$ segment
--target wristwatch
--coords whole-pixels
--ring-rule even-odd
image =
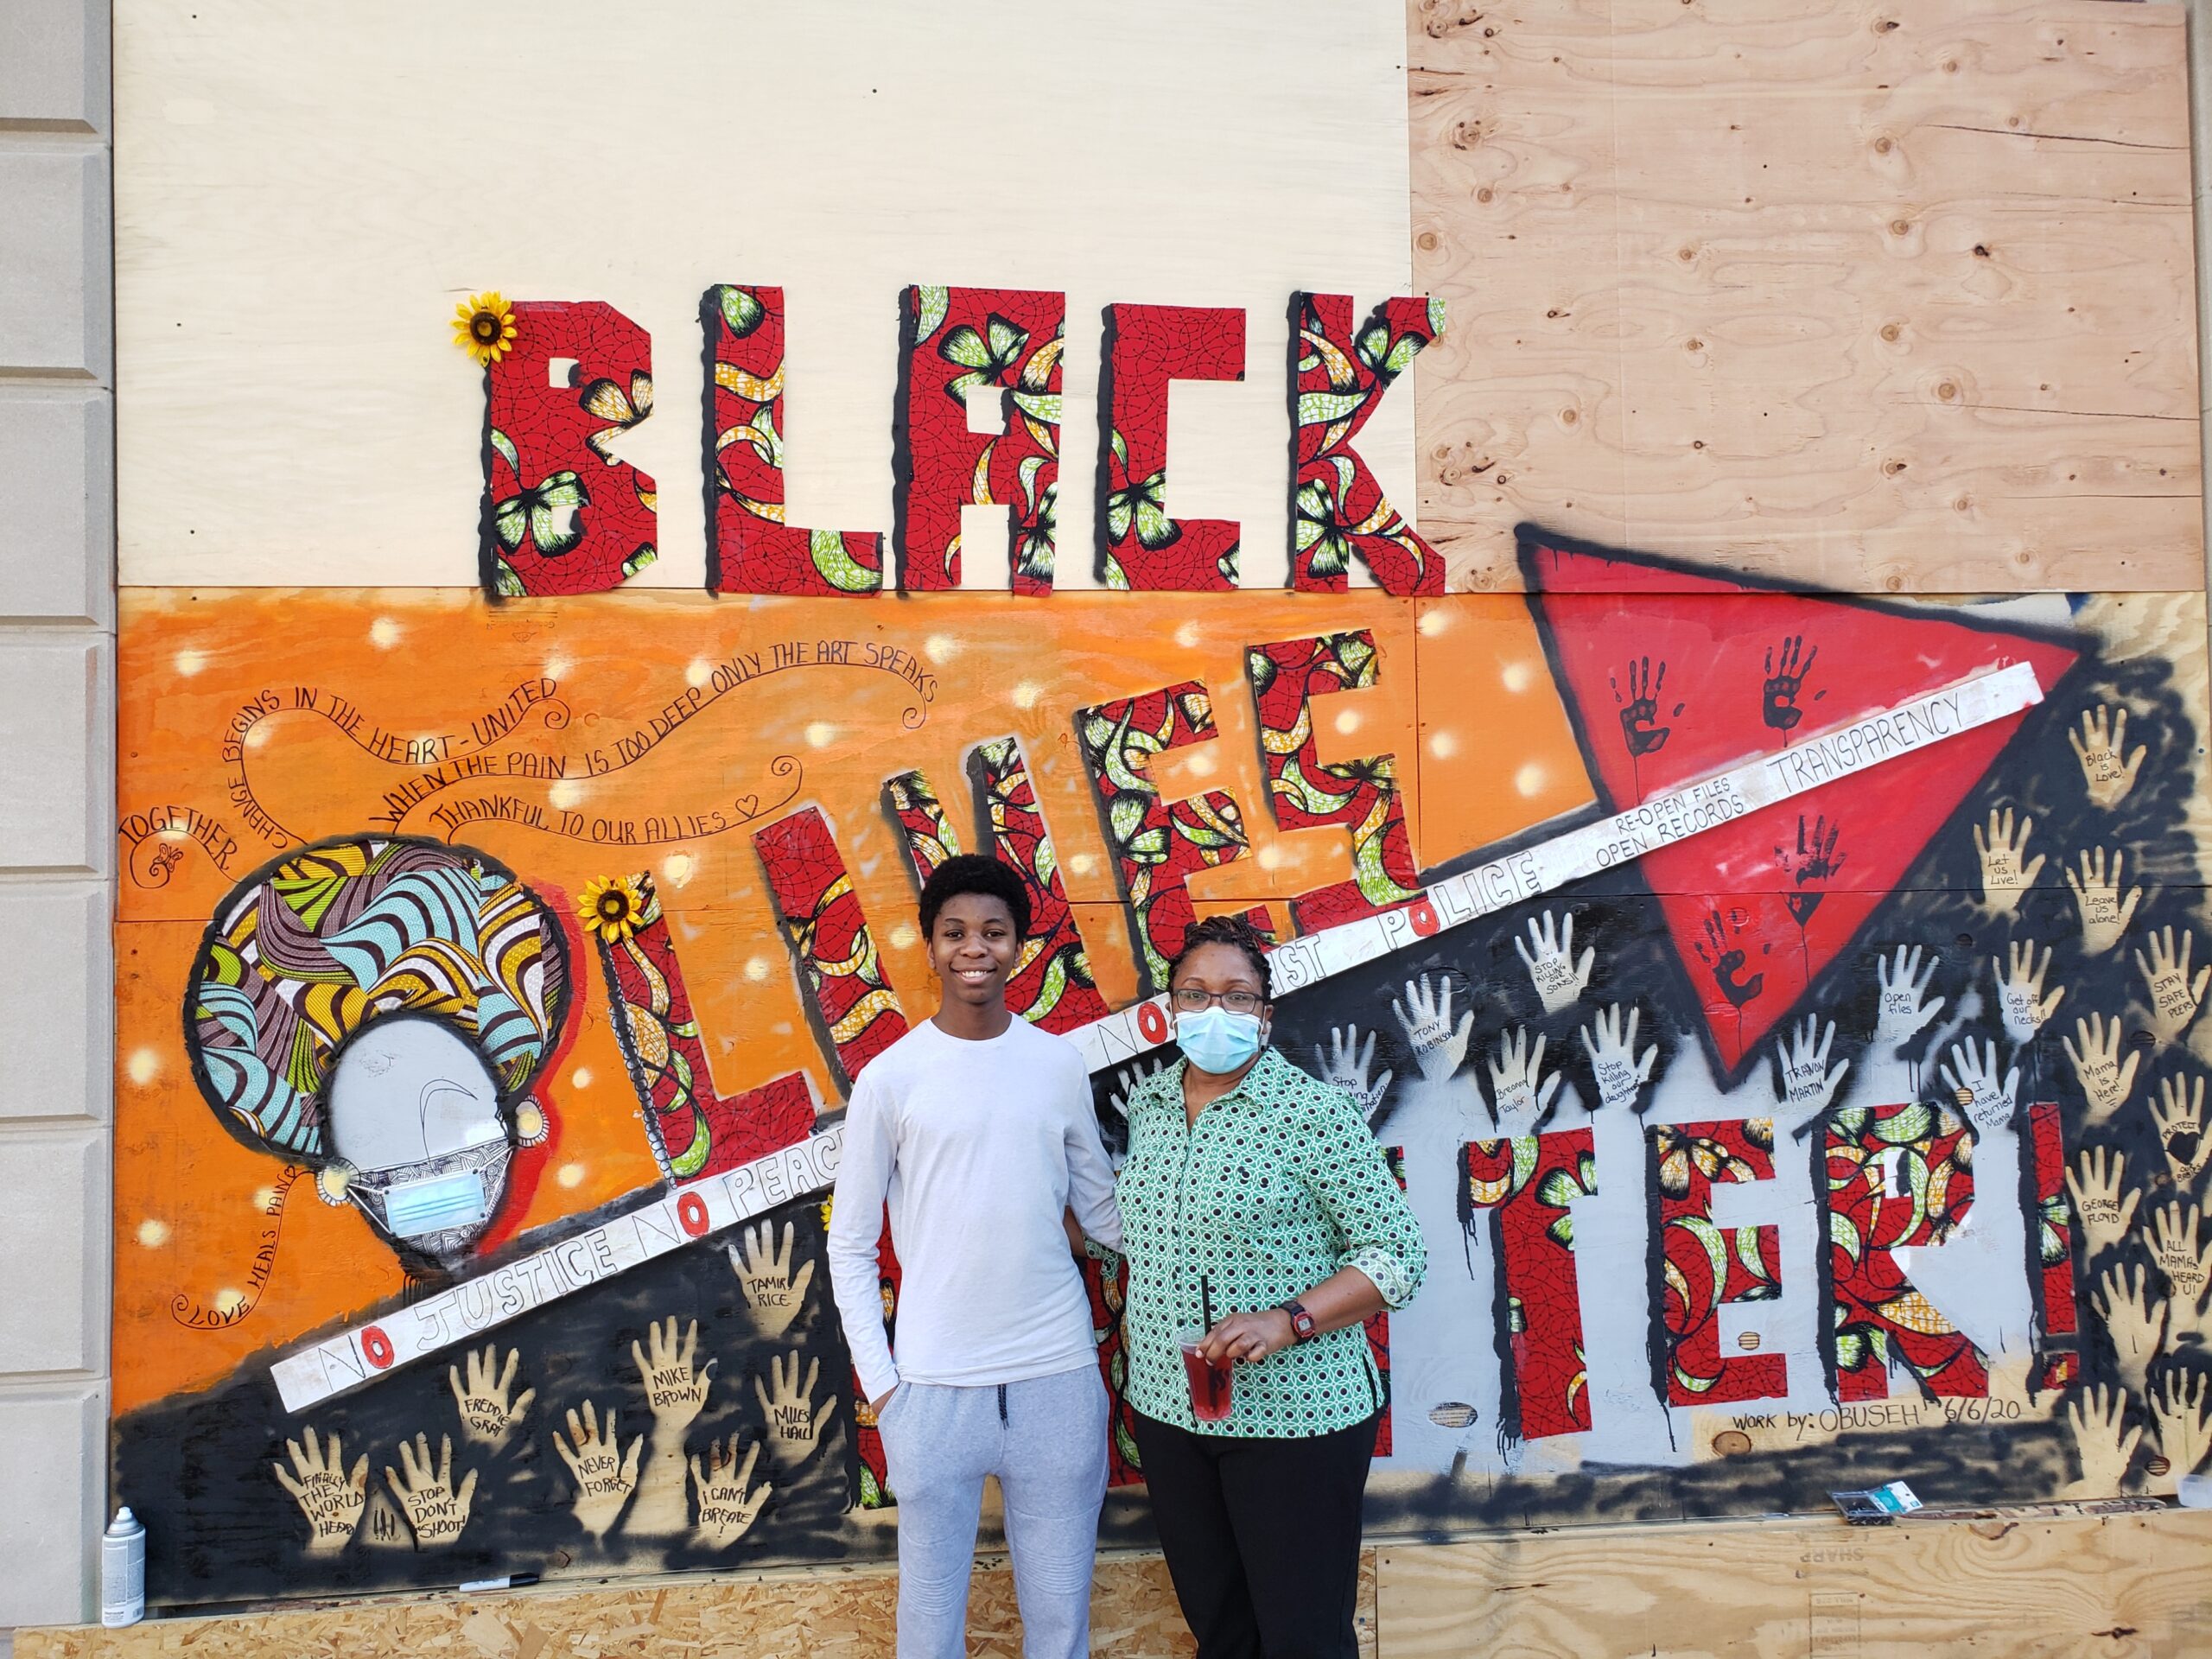
[[[1314,1319],[1297,1300],[1290,1300],[1278,1305],[1279,1310],[1286,1313],[1290,1318],[1294,1336],[1294,1345],[1303,1343],[1319,1333]]]

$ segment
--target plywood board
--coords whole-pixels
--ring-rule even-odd
[[[642,584],[697,588],[702,580],[700,296],[719,282],[782,284],[787,297],[791,523],[890,531],[898,294],[912,282],[1065,290],[1068,315],[1059,583],[1089,587],[1102,307],[1114,302],[1245,308],[1245,379],[1175,391],[1167,511],[1242,522],[1248,583],[1279,586],[1287,568],[1287,309],[1294,287],[1355,293],[1365,305],[1407,290],[1408,246],[1402,10],[1395,0],[1211,8],[1156,0],[1106,9],[963,8],[957,28],[931,10],[879,0],[852,6],[545,3],[518,37],[464,46],[437,0],[312,13],[263,0],[125,0],[116,15],[119,565],[124,584],[470,585],[475,581],[482,377],[449,340],[453,308],[469,294],[611,303],[652,335],[657,413],[620,446],[659,486],[660,557]],[[1395,498],[1412,496],[1411,396],[1387,398],[1363,445]],[[968,582],[1004,588],[1005,569],[970,556]]]
[[[1948,1656],[2170,1656],[2205,1651],[2212,1633],[2203,1574],[2212,1561],[2212,1516],[2180,1510],[2162,1514],[2045,1521],[1923,1522],[1853,1529],[1832,1518],[1726,1526],[1581,1529],[1425,1548],[1383,1548],[1380,1560],[1381,1654],[1387,1659],[1507,1653],[1532,1659],[1621,1659],[1656,1654],[1673,1659],[1948,1659]]]
[[[425,1659],[536,1659],[541,1655],[703,1656],[741,1653],[752,1659],[791,1659],[818,1655],[863,1659],[892,1654],[895,1580],[885,1574],[823,1572],[741,1581],[690,1579],[611,1590],[465,1597],[442,1601],[378,1601],[327,1609],[157,1622],[121,1630],[54,1630],[18,1632],[16,1659],[143,1659],[188,1651],[198,1659],[239,1659],[276,1652],[306,1659],[365,1659],[382,1654]],[[1096,1576],[1092,1607],[1091,1651],[1123,1659],[1182,1659],[1194,1651],[1161,1560],[1153,1558],[1102,1560]],[[977,1572],[969,1608],[969,1652],[982,1659],[1013,1659],[1021,1649],[1010,1571],[996,1564]],[[1375,1659],[1376,1554],[1363,1554],[1357,1622],[1363,1659]]]
[[[1127,1007],[1181,937],[1185,896],[1305,930],[1279,957],[1274,1041],[1358,1098],[1390,1154],[1429,1261],[1420,1296],[1373,1328],[1391,1402],[1366,1519],[1379,1535],[1757,1514],[1908,1467],[1932,1502],[2153,1485],[2196,1467],[2203,1377],[2205,1141],[2164,1109],[2206,1080],[2198,429],[2178,19],[2071,0],[1560,0],[1533,19],[1467,4],[1173,7],[1059,16],[1002,3],[936,17],[870,0],[833,18],[767,2],[550,0],[524,42],[454,46],[425,0],[311,19],[263,0],[130,1],[118,21],[123,454],[115,1495],[149,1518],[156,1599],[167,1606],[437,1587],[522,1566],[596,1583],[613,1573],[811,1563],[835,1588],[882,1560],[880,1438],[861,1414],[826,1294],[717,1239],[531,1304],[495,1276],[555,1249],[597,1249],[614,1209],[702,1166],[663,1142],[668,1116],[727,1108],[700,1158],[799,1132],[904,1021],[935,1001],[913,919],[915,864],[976,825],[964,760],[1011,733],[994,779],[1003,856],[1063,872],[1072,929],[1094,948],[1038,950],[1020,1012],[1071,1029],[1121,1022],[1090,1054],[1103,1139],[1166,1029]],[[1066,289],[1066,491],[1058,502],[1067,585],[1079,585],[1096,426],[1098,308],[1109,301],[1239,306],[1251,327],[1243,382],[1176,392],[1165,511],[1236,517],[1265,587],[1284,542],[1285,300],[1295,287],[1349,289],[1363,302],[1427,283],[1452,313],[1420,372],[1429,514],[1465,592],[713,598],[700,591],[700,291],[723,280],[780,284],[789,307],[791,518],[858,529],[888,524],[895,295],[916,280]],[[447,337],[453,300],[603,300],[652,332],[661,412],[613,440],[653,473],[664,556],[630,593],[492,603],[474,576],[483,378]],[[309,1127],[339,1068],[367,1085],[367,1143],[420,1112],[375,1022],[393,964],[349,939],[352,905],[410,897],[426,870],[476,898],[425,923],[467,984],[424,991],[480,1046],[487,905],[575,995],[534,999],[510,1097],[476,1120],[512,1154],[472,1224],[424,1256]],[[288,1442],[311,1428],[379,1463],[453,1427],[474,1441],[450,1503],[379,1503]],[[635,1493],[561,1459],[560,1408],[653,1416],[656,1453]],[[755,1433],[786,1470],[756,1532],[697,1473],[685,1530],[682,1456]],[[534,1415],[430,1357],[499,1331]],[[1402,505],[1415,474],[1404,392],[1361,435]],[[2044,705],[2001,725],[1960,723],[1968,682],[2032,675]],[[1599,804],[1630,810],[1572,880],[1539,855]],[[696,1313],[720,1379],[637,1346]],[[820,1166],[785,1192],[804,1255],[823,1227]],[[1124,1492],[1105,1519],[1111,1548],[1142,1548],[1141,1498]],[[1092,1311],[1110,1377],[1119,1308],[1103,1285]],[[1961,589],[2047,588],[2006,603],[1953,602]]]
[[[1510,10],[1447,0],[1410,0],[1408,20],[1415,283],[1448,302],[1455,328],[1418,365],[1422,528],[1449,556],[1454,586],[1511,586],[1515,523],[1866,593],[2180,588],[2202,586],[2197,371],[2183,13],[2068,0],[1712,4],[1663,0]]]

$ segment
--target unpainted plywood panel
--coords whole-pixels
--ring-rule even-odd
[[[2204,1596],[2204,1570],[2212,1560],[2212,1516],[2179,1511],[2049,1520],[1927,1521],[1853,1529],[1834,1518],[1636,1529],[1596,1528],[1380,1552],[1380,1650],[1386,1659],[1452,1659],[1474,1653],[1561,1659],[1782,1659],[1809,1655],[1866,1659],[1942,1659],[1964,1655],[2144,1656],[2206,1652],[2212,1644],[2212,1604]]]
[[[2180,10],[2058,0],[1939,0],[1918,5],[1639,0],[1514,10],[1451,0],[1412,0],[1408,15],[1415,283],[1449,302],[1452,332],[1418,365],[1421,529],[1447,553],[1454,587],[1516,586],[1511,527],[1528,518],[1564,533],[1865,593],[2183,588],[2202,586],[2198,397],[2183,19]]]
[[[417,1659],[538,1659],[538,1656],[747,1656],[747,1659],[791,1659],[815,1655],[868,1659],[893,1654],[895,1580],[887,1574],[826,1571],[779,1574],[747,1581],[694,1578],[607,1590],[466,1597],[435,1602],[392,1600],[256,1615],[159,1621],[116,1631],[96,1629],[24,1630],[16,1637],[17,1659],[147,1659],[188,1652],[196,1659],[247,1659],[276,1652],[302,1659],[359,1659],[386,1655]],[[1164,1562],[1157,1558],[1126,1558],[1101,1561],[1093,1585],[1091,1652],[1120,1659],[1183,1659],[1196,1650],[1177,1607]],[[997,1565],[977,1572],[969,1604],[969,1654],[979,1659],[1014,1659],[1020,1651],[1020,1628],[1009,1569]],[[1363,1554],[1357,1620],[1363,1659],[1376,1659],[1376,1555],[1370,1550]]]

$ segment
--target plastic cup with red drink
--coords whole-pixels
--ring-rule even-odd
[[[1230,1418],[1232,1408],[1230,1362],[1210,1363],[1199,1349],[1207,1333],[1205,1330],[1189,1326],[1177,1334],[1186,1376],[1193,1414],[1199,1423],[1218,1423]]]

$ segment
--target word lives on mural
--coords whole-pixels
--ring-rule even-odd
[[[1170,1058],[1166,966],[1201,915],[1249,911],[1274,940],[1275,1042],[1359,1102],[1427,1235],[1429,1284],[1370,1332],[1390,1382],[1369,1510],[1376,1531],[1815,1508],[1827,1489],[1904,1473],[1931,1503],[2171,1488],[2208,1450],[2203,1002],[2212,973],[2192,801],[2204,756],[2203,614],[2114,599],[1904,606],[1774,583],[1523,526],[1518,594],[1446,594],[1442,559],[1387,499],[1358,447],[1362,427],[1446,321],[1428,302],[1296,294],[1283,383],[1291,579],[1281,593],[1240,587],[1241,525],[1166,512],[1168,385],[1250,374],[1242,310],[1116,304],[1101,317],[1097,430],[1065,426],[1064,296],[914,284],[900,292],[891,523],[815,529],[789,522],[785,469],[808,442],[786,376],[782,291],[719,283],[702,295],[702,489],[668,497],[618,454],[624,431],[653,416],[651,340],[605,303],[474,302],[455,324],[486,385],[475,566],[461,501],[449,589],[124,596],[115,1460],[118,1496],[148,1520],[155,1596],[176,1605],[532,1572],[584,1574],[880,1557],[897,1499],[830,1304],[823,1247],[845,1092],[932,1001],[912,915],[919,880],[953,852],[991,853],[1027,884],[1036,921],[1011,984],[1017,1012],[1084,1049],[1110,1150],[1134,1083]],[[707,513],[708,592],[636,588],[677,499]],[[1063,461],[1098,480],[1085,548],[1102,590],[1055,593]],[[963,513],[1004,507],[1008,592],[963,585]],[[1142,1465],[1117,1405],[1109,1536],[1143,1539]],[[1099,1365],[1119,1398],[1121,1270],[1090,1268]],[[886,1233],[880,1298],[895,1338],[900,1269]]]

